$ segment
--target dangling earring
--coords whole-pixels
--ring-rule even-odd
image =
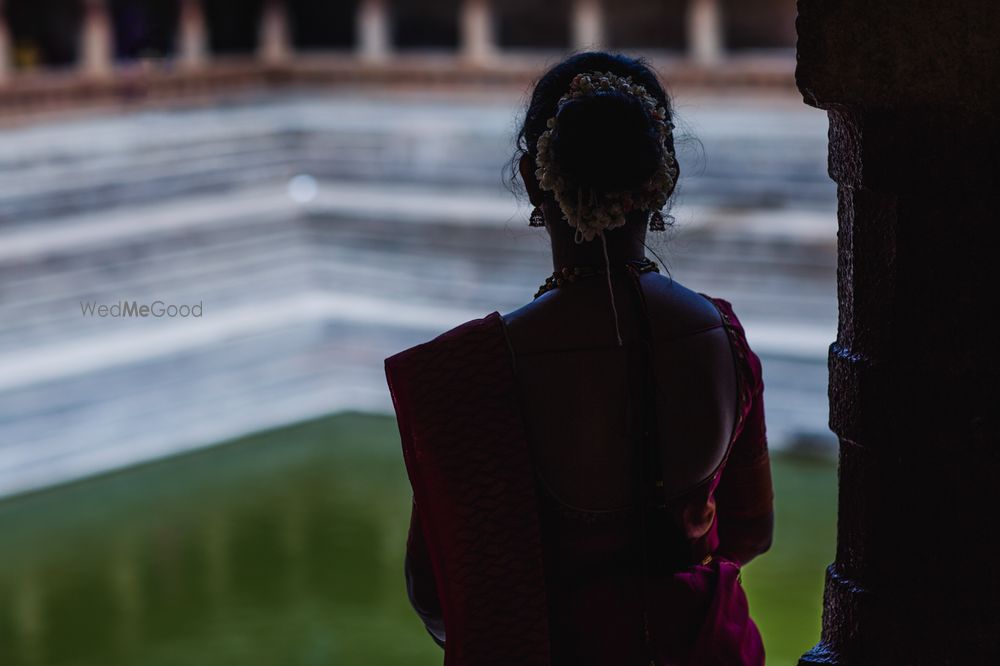
[[[529,221],[529,226],[534,227],[544,227],[545,225],[544,215],[541,206],[535,206],[532,211]]]
[[[665,231],[665,223],[662,214],[660,210],[655,210],[650,217],[649,224],[649,229],[652,231]]]

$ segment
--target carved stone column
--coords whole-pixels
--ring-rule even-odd
[[[574,48],[579,50],[588,49],[600,49],[605,41],[604,18],[601,4],[601,0],[575,0],[572,13],[572,39]]]
[[[390,55],[391,45],[389,18],[385,0],[362,0],[358,10],[358,43],[359,55],[363,60],[375,62],[384,60]]]
[[[700,64],[713,64],[719,62],[724,55],[723,36],[720,7],[720,0],[690,0],[687,17],[687,37],[689,57]]]
[[[208,59],[209,49],[207,25],[201,0],[182,0],[180,10],[178,33],[178,55],[181,65],[190,69],[196,69],[205,65]]]
[[[265,0],[261,16],[260,33],[258,52],[260,59],[267,64],[280,64],[288,61],[292,55],[292,49],[289,31],[287,9],[284,0]]]
[[[925,0],[799,0],[797,84],[807,103],[828,111],[830,122],[830,173],[839,188],[839,329],[829,354],[831,427],[840,439],[838,546],[827,576],[821,641],[800,664],[892,665],[997,664],[1000,658],[1000,337],[988,318],[1000,307],[1000,68],[1000,4],[990,0],[948,3]]]
[[[494,20],[491,8],[490,0],[464,0],[462,5],[460,25],[463,57],[472,62],[479,63],[486,62],[496,55],[495,30]]]
[[[113,36],[111,23],[106,0],[83,0],[83,13],[80,44],[80,68],[84,76],[91,78],[105,78],[111,76],[113,65]]]

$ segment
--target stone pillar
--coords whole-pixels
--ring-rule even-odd
[[[905,0],[799,0],[797,85],[808,104],[827,110],[830,122],[829,168],[839,190],[838,336],[830,348],[830,425],[840,440],[838,541],[835,561],[827,570],[821,641],[799,664],[904,664],[908,666],[1000,663],[1000,396],[1000,333],[987,322],[999,305],[1000,222],[1000,49],[995,48],[1000,22],[1000,5],[993,0],[952,3]]]
[[[572,15],[572,37],[573,47],[578,50],[591,49],[600,49],[605,42],[603,12],[600,0],[574,0]]]
[[[690,0],[687,16],[687,39],[689,56],[698,63],[708,65],[718,63],[724,55],[723,34],[720,7],[720,0]]]
[[[191,69],[196,69],[205,65],[208,59],[209,49],[207,24],[205,18],[202,4],[202,0],[182,0],[180,10],[178,33],[178,57],[182,66]]]
[[[83,8],[82,29],[80,43],[80,68],[84,76],[91,78],[106,78],[111,75],[113,66],[113,36],[111,23],[106,0],[83,0]]]
[[[389,19],[385,0],[361,0],[358,12],[357,25],[359,54],[362,59],[368,61],[383,61],[390,55],[391,45]]]
[[[6,83],[9,79],[11,67],[10,54],[10,46],[11,42],[6,20],[6,11],[3,0],[0,0],[0,85]]]
[[[287,9],[284,0],[266,0],[262,9],[258,53],[261,60],[267,64],[275,65],[287,62],[292,56],[292,49],[289,31]]]
[[[477,63],[487,62],[496,55],[495,30],[494,20],[491,9],[490,0],[463,0],[461,11],[461,45],[463,57],[472,62]]]

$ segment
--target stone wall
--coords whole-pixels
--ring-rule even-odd
[[[839,189],[839,333],[829,353],[831,426],[840,438],[840,511],[836,562],[828,570],[822,640],[802,664],[991,664],[1000,662],[1000,575],[992,564],[1000,553],[997,476],[1000,471],[1000,364],[997,359],[997,333],[989,318],[999,303],[995,273],[1000,202],[1000,75],[1000,6],[991,0],[954,3],[890,0],[884,2],[800,0],[798,85],[807,103],[828,110],[830,121],[829,170]]]

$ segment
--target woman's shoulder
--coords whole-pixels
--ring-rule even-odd
[[[664,319],[662,328],[668,329],[672,326],[680,335],[718,326],[726,327],[735,333],[738,338],[745,341],[745,332],[731,302],[724,298],[693,290],[669,278],[657,275],[646,286],[647,301],[659,301],[660,308],[650,307],[650,317],[658,316]]]
[[[503,343],[503,323],[499,312],[494,311],[484,316],[468,320],[449,329],[428,340],[405,349],[385,359],[386,368],[410,361],[421,359],[431,359],[442,354],[454,355],[465,349],[475,349]]]
[[[736,357],[749,385],[754,392],[763,391],[762,366],[760,359],[750,346],[746,336],[746,332],[743,325],[730,302],[723,298],[700,294],[714,305],[729,336],[731,348]]]
[[[670,277],[657,274],[648,274],[643,281],[644,294],[651,323],[654,329],[667,338],[683,337],[722,325],[724,321],[714,298],[690,288]]]

